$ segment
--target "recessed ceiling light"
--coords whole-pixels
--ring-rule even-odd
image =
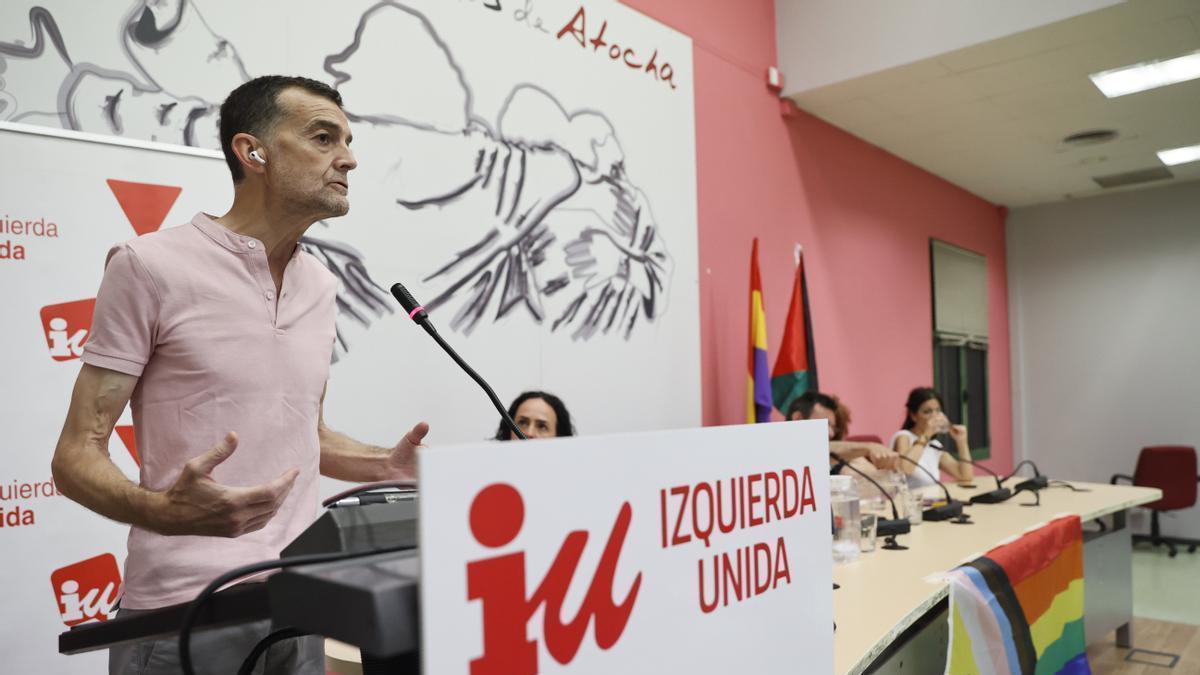
[[[1186,55],[1170,59],[1142,63],[1092,74],[1088,76],[1106,97],[1112,98],[1200,78],[1200,50]]]
[[[1163,150],[1156,152],[1159,158],[1166,166],[1172,166],[1196,161],[1200,161],[1200,144],[1196,145]]]

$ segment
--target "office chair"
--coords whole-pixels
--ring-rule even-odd
[[[1189,553],[1195,553],[1200,540],[1166,536],[1161,535],[1159,516],[1161,512],[1189,508],[1197,503],[1197,484],[1200,478],[1197,474],[1197,456],[1195,448],[1190,446],[1150,446],[1142,449],[1139,455],[1134,475],[1114,474],[1109,482],[1115,485],[1120,480],[1126,480],[1137,486],[1154,487],[1162,490],[1163,498],[1143,506],[1151,510],[1151,535],[1133,535],[1133,543],[1148,542],[1155,546],[1166,545],[1170,557],[1175,557],[1178,552],[1176,545],[1187,546]]]

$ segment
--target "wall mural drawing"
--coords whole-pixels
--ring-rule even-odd
[[[366,9],[342,49],[324,58],[324,73],[305,73],[335,86],[344,96],[361,165],[371,172],[366,199],[386,200],[397,224],[431,228],[440,244],[427,252],[421,278],[427,309],[443,309],[452,328],[468,336],[481,323],[516,317],[583,341],[611,334],[628,340],[640,326],[660,318],[667,310],[674,264],[651,208],[651,198],[636,184],[612,121],[600,110],[566,108],[552,92],[534,83],[515,82],[494,119],[475,110],[470,78],[426,15],[405,2],[385,1]],[[35,6],[28,12],[31,40],[0,41],[0,119],[218,150],[218,106],[228,92],[253,76],[235,45],[214,30],[193,0],[138,0],[118,28],[121,48],[133,69],[73,60],[70,46],[50,10]],[[337,357],[350,349],[345,329],[351,324],[369,328],[374,320],[394,311],[390,295],[372,278],[365,256],[350,243],[334,238],[324,222],[301,243],[339,278]],[[420,64],[441,74],[434,89],[415,97],[365,64],[383,61]],[[19,76],[21,69],[36,71],[37,77]]]

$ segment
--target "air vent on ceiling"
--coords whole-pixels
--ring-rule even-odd
[[[1095,129],[1072,134],[1062,139],[1062,144],[1073,146],[1086,146],[1095,145],[1108,142],[1116,139],[1119,135],[1117,131],[1112,129]]]
[[[1116,174],[1092,177],[1094,181],[1102,188],[1109,188],[1125,186],[1173,178],[1173,174],[1166,167],[1155,167]]]

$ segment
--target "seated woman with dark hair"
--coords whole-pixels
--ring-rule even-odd
[[[902,428],[894,434],[891,440],[892,449],[913,461],[903,462],[898,468],[907,475],[910,488],[918,488],[935,484],[926,473],[918,470],[912,462],[918,463],[936,477],[940,469],[960,482],[969,482],[973,477],[973,468],[969,463],[959,460],[971,458],[967,440],[967,428],[962,425],[952,425],[944,413],[942,400],[937,391],[931,388],[916,388],[911,391],[905,404],[906,413]],[[956,447],[943,453],[943,444],[934,436],[947,433]]]
[[[789,407],[787,419],[794,420],[824,419],[828,422],[830,452],[838,458],[837,462],[831,459],[831,472],[838,473],[844,464],[863,458],[876,468],[882,470],[897,469],[898,455],[880,444],[869,442],[853,442],[843,440],[847,431],[849,420],[849,411],[835,396],[813,391],[809,391],[796,398]],[[866,466],[859,469],[871,469]]]
[[[555,395],[540,391],[528,391],[520,394],[510,405],[507,412],[522,432],[529,438],[547,438],[573,436],[574,432],[569,413],[562,401]],[[502,418],[494,439],[503,441],[512,440],[514,436],[506,423]]]

